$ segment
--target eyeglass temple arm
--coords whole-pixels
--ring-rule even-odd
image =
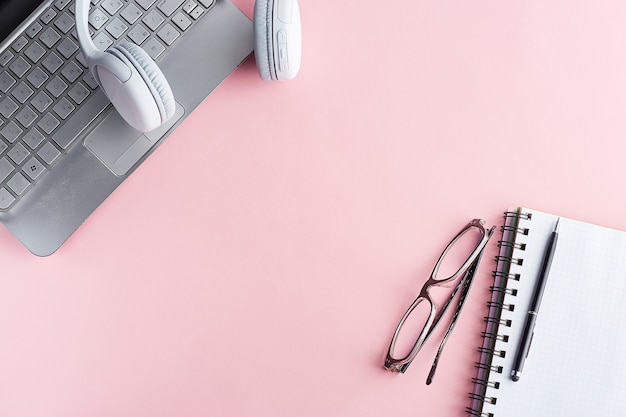
[[[458,304],[451,322],[443,339],[440,344],[435,358],[427,379],[426,384],[429,385],[432,383],[442,352],[451,333],[455,326],[462,309],[476,272],[484,251],[485,247],[483,247],[478,256],[466,271],[462,279],[461,288],[461,292]],[[442,310],[445,310],[456,294],[453,294],[448,301]],[[488,241],[495,228],[492,228],[487,235],[487,241]],[[458,287],[454,292],[458,291]]]

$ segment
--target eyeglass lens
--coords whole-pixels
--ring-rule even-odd
[[[398,334],[394,348],[392,353],[394,357],[399,359],[407,357],[417,342],[419,337],[428,321],[431,311],[431,304],[427,299],[421,298],[413,310],[409,313]]]
[[[469,227],[464,230],[460,236],[446,248],[445,254],[443,253],[433,274],[434,279],[441,281],[449,278],[456,274],[463,265],[469,258],[477,247],[483,237],[483,231],[477,227]]]

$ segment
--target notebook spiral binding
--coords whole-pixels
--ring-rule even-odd
[[[512,325],[511,320],[507,319],[505,313],[514,311],[517,291],[512,284],[523,279],[515,269],[523,264],[523,252],[526,248],[525,243],[516,241],[517,236],[526,236],[529,232],[526,221],[533,219],[531,214],[518,211],[506,211],[504,215],[504,224],[501,228],[502,238],[498,243],[500,253],[495,257],[496,269],[492,275],[494,282],[490,289],[492,295],[487,304],[488,313],[484,318],[485,324],[485,331],[481,333],[483,344],[478,349],[481,358],[474,364],[477,370],[477,377],[471,379],[475,390],[468,394],[472,404],[465,409],[468,415],[478,417],[494,417],[494,413],[490,409],[497,403],[498,391],[500,384],[497,380],[503,378],[504,368],[498,364],[498,359],[503,358],[507,355],[507,345],[509,338],[506,330]],[[519,224],[522,220],[524,225]]]

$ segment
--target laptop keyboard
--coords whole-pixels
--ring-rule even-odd
[[[35,20],[10,46],[0,53],[0,211],[7,211],[28,192],[67,151],[74,143],[80,132],[106,108],[109,103],[92,76],[79,50],[74,20],[74,0],[58,0]],[[181,36],[209,11],[216,0],[91,0],[89,20],[92,39],[101,51],[124,39],[139,45],[156,61],[179,40]]]

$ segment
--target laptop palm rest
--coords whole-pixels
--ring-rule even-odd
[[[84,142],[85,147],[94,155],[113,173],[118,176],[124,176],[137,164],[184,114],[184,109],[180,103],[176,102],[176,112],[165,124],[154,130],[146,133],[139,132],[128,125],[116,110],[111,111],[89,135]]]

